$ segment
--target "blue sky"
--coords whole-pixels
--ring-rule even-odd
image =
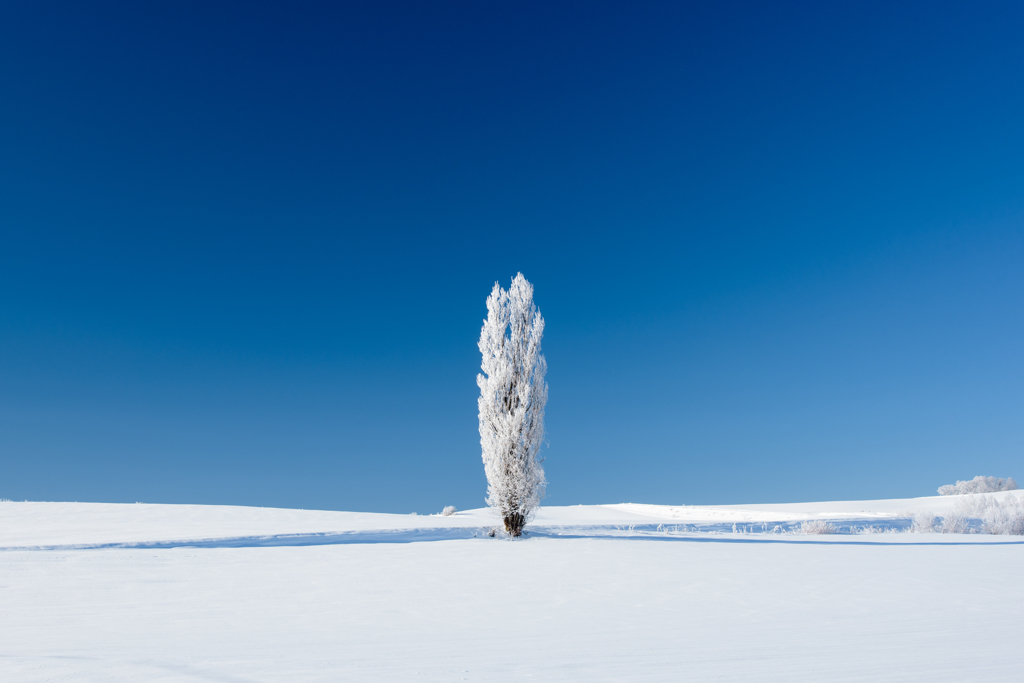
[[[1024,477],[1023,307],[1024,284],[1024,9],[1017,3],[515,3],[49,3],[5,3],[0,18],[0,498],[41,500],[214,503],[406,512],[482,506],[485,488],[476,427],[477,338],[490,287],[523,271],[545,316],[549,388],[548,504],[621,502],[718,503],[931,495],[939,485],[979,474]]]

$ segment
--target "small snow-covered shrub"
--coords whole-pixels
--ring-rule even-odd
[[[913,530],[910,527],[902,528],[895,526],[881,526],[869,525],[871,526],[857,527],[851,527],[851,531],[860,534],[896,534],[907,533]]]
[[[1003,535],[1024,535],[1024,508],[1019,507],[1015,509],[1007,507],[989,509],[983,518],[983,533]]]
[[[442,516],[451,516],[455,515],[457,511],[454,506],[446,506],[442,511]]]
[[[986,500],[980,515],[983,523],[982,528],[984,533],[1003,535],[1024,535],[1024,504],[1019,498],[1008,498],[1002,501],[991,499]]]
[[[936,526],[938,521],[935,515],[930,512],[920,512],[914,515],[911,529],[913,533],[929,533],[937,531]]]
[[[967,495],[958,501],[952,512],[944,519],[941,529],[942,533],[964,533],[970,530],[970,519],[981,520],[981,533],[1005,535],[1024,535],[1024,499],[1010,496],[1001,500],[995,496],[979,495]]]
[[[953,511],[943,518],[942,524],[939,529],[942,533],[967,533],[969,529],[969,517],[959,511]]]
[[[952,485],[945,485],[938,488],[939,495],[958,495],[978,493],[988,493],[1011,490],[1015,490],[1019,487],[1012,477],[1004,478],[976,476],[973,480],[965,481],[958,481]]]
[[[798,533],[819,535],[828,534],[834,534],[839,533],[839,528],[831,523],[824,520],[811,520],[801,523]]]

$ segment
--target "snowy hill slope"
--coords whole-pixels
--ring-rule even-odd
[[[437,540],[478,537],[498,524],[487,508],[459,512],[454,516],[344,512],[226,506],[74,503],[0,502],[0,549],[81,548],[102,546],[257,545],[310,545],[359,542]],[[927,510],[941,516],[949,513],[964,496],[940,496],[910,499],[722,506],[680,506],[631,504],[543,507],[529,529],[534,534],[628,535],[635,532],[667,527],[681,531],[731,531],[732,525],[797,523],[814,519],[905,529],[909,516]],[[1023,490],[989,494],[998,499],[1024,496]]]
[[[811,519],[898,525],[901,515],[924,510],[941,514],[956,501],[939,497],[886,501],[697,507],[632,505],[545,507],[525,540],[512,541],[484,535],[495,523],[486,510],[464,511],[453,517],[374,514],[209,506],[0,502],[0,680],[9,681],[599,681],[906,681],[1021,680],[1023,663],[1017,652],[1022,623],[1024,548],[1021,538],[968,534],[851,534],[827,537],[764,533],[731,533],[732,525],[754,530]]]

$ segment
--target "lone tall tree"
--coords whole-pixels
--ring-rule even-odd
[[[546,362],[539,350],[545,322],[533,302],[533,286],[519,272],[506,292],[496,282],[487,302],[488,315],[483,325],[479,345],[482,356],[482,372],[476,379],[481,392],[478,402],[482,454],[488,485],[487,503],[500,514],[507,532],[513,536],[520,536],[525,525],[535,512],[544,493],[546,483],[539,453],[544,436],[543,416],[547,397]]]

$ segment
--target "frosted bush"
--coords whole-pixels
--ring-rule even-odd
[[[446,506],[442,511],[442,516],[451,516],[455,515],[457,511],[454,506]]]
[[[857,530],[855,532],[859,534],[896,534],[907,533],[913,530],[909,527],[905,528],[901,528],[894,526],[879,526],[871,525],[857,528],[851,527],[851,531]]]
[[[824,520],[811,520],[801,523],[798,533],[818,535],[839,533],[839,528],[831,523]]]
[[[986,533],[996,533],[1007,536],[1024,536],[1024,505],[1019,498],[1009,498],[1003,502],[993,501],[982,514],[981,518],[982,524],[982,530]]]
[[[970,530],[969,523],[971,519],[981,520],[981,529],[982,533],[1005,535],[1024,535],[1024,499],[1010,496],[1001,500],[995,496],[979,495],[967,495],[958,501],[953,511],[943,522],[942,531],[948,533],[962,533]]]
[[[943,533],[967,533],[969,529],[969,517],[959,511],[953,511],[944,517],[939,530]]]
[[[938,521],[935,515],[930,512],[920,512],[914,515],[911,529],[913,533],[929,533],[937,531],[936,526]]]
[[[952,485],[945,485],[938,488],[939,495],[958,495],[978,493],[990,493],[1002,491],[1015,490],[1019,487],[1012,477],[1006,479],[993,477],[977,476],[972,480],[966,481],[958,481]]]
[[[1007,498],[1001,501],[987,496],[980,496],[981,500],[975,502],[974,507],[977,515],[982,521],[982,529],[984,533],[1003,535],[1024,535],[1024,503],[1018,498]]]

